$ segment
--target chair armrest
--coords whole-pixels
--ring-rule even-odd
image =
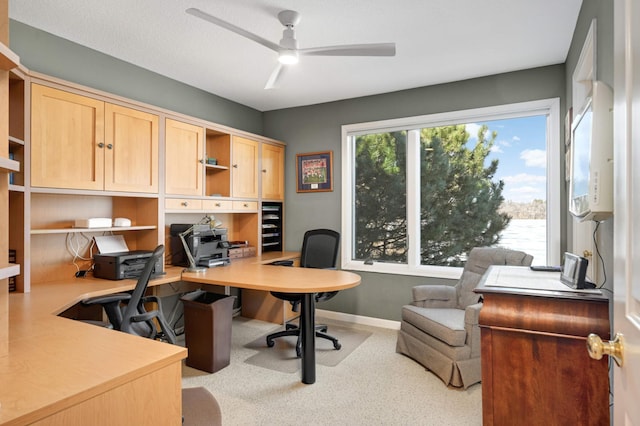
[[[457,303],[457,295],[455,287],[444,285],[422,285],[420,286],[415,286],[412,290],[413,300],[412,304],[416,306],[428,308],[432,307],[439,308],[449,308],[456,307]]]
[[[479,321],[479,316],[480,310],[484,304],[480,302],[469,306],[465,310],[465,324],[472,325],[478,325]]]
[[[111,294],[103,296],[98,296],[82,300],[81,303],[85,305],[93,305],[98,304],[102,305],[116,302],[120,302],[128,300],[131,298],[131,294],[127,293],[114,293],[116,294]]]

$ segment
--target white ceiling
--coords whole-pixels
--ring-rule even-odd
[[[561,63],[566,59],[582,0],[253,0],[9,0],[10,18],[190,85],[262,111],[305,105],[388,92]],[[185,13],[188,7],[195,7],[276,43],[281,39],[283,28],[275,17],[280,10],[291,9],[300,12],[301,20],[295,29],[300,48],[346,44],[396,42],[396,57],[344,57],[302,56],[300,62],[288,71],[277,89],[263,90],[265,84],[277,62],[277,54],[261,45]]]

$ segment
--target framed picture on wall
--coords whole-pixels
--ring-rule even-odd
[[[325,151],[323,152],[305,153],[296,155],[296,166],[297,192],[324,192],[333,191],[333,174],[332,170],[333,162],[333,151]]]

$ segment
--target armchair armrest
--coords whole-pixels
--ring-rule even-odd
[[[82,300],[81,303],[85,305],[93,305],[98,304],[102,305],[116,302],[120,302],[128,300],[131,298],[131,294],[127,293],[117,293],[101,296],[97,296]]]
[[[457,306],[457,295],[455,287],[443,285],[422,285],[413,287],[412,292],[413,296],[413,300],[412,304],[416,306],[428,308],[452,308]]]
[[[468,306],[465,310],[465,324],[470,325],[478,325],[479,321],[479,316],[480,310],[483,306],[482,302],[481,302]]]

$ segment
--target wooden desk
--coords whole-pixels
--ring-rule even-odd
[[[184,281],[266,291],[275,291],[289,293],[300,293],[304,295],[301,305],[300,323],[302,350],[302,383],[311,384],[315,382],[315,293],[342,290],[354,287],[360,284],[361,279],[359,275],[345,271],[275,266],[267,264],[277,260],[291,259],[299,256],[299,253],[288,253],[284,252],[276,257],[265,256],[258,258],[235,259],[230,266],[209,269],[202,273],[183,273],[181,277]]]
[[[60,282],[33,285],[31,293],[12,293],[9,297],[9,355],[0,358],[0,425],[49,424],[67,425],[162,424],[180,424],[182,412],[181,399],[181,362],[188,354],[185,348],[110,330],[56,316],[86,297],[131,290],[136,285],[134,280],[112,281],[88,278],[72,279]],[[167,275],[150,282],[150,287],[179,280],[182,268],[168,268]]]
[[[587,425],[609,425],[609,379],[607,358],[597,361],[589,358],[586,347],[586,338],[590,332],[609,339],[609,318],[608,299],[601,294],[573,291],[559,282],[559,273],[535,272],[526,267],[492,266],[476,290],[485,299],[479,318],[481,332],[483,422],[486,425],[512,425],[515,418],[519,424],[554,425],[574,424]]]

